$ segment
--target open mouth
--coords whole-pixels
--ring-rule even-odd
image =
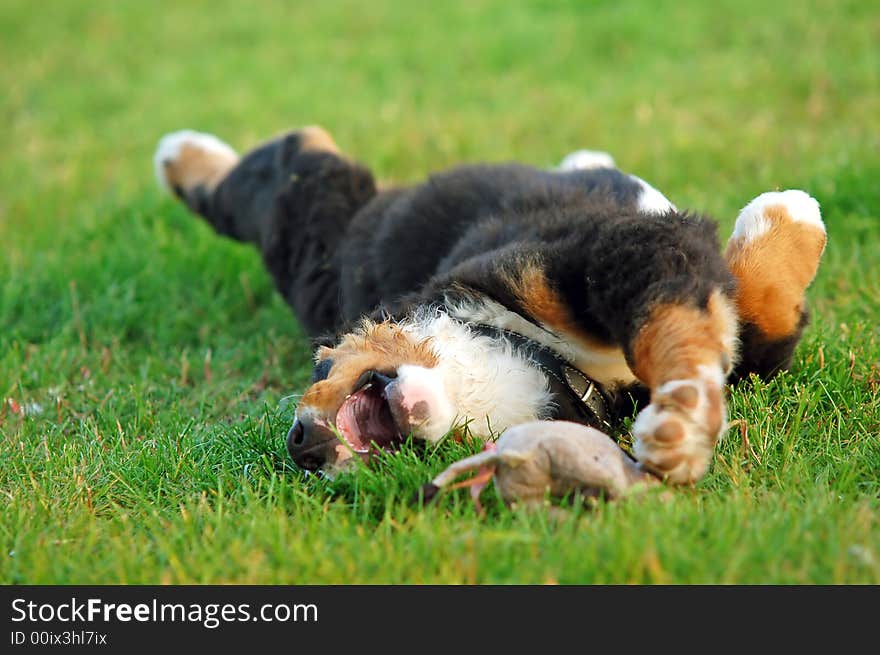
[[[355,391],[347,397],[338,410],[335,421],[337,430],[354,452],[363,455],[368,455],[372,449],[390,449],[404,442],[404,438],[393,417],[386,393],[387,386],[394,383],[394,379],[375,371],[366,371],[355,385]]]

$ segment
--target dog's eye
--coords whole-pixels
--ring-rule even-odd
[[[315,366],[312,373],[312,377],[311,381],[313,384],[319,381],[326,379],[329,375],[329,373],[333,365],[333,360],[328,358],[320,361]]]

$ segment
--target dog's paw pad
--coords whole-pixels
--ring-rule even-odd
[[[652,403],[639,414],[633,427],[635,442],[634,453],[641,465],[675,484],[691,483],[701,478],[708,468],[714,448],[722,429],[713,410],[714,404],[720,403],[720,391],[709,388],[710,384],[700,381],[681,380],[666,383],[652,396]]]
[[[203,185],[211,189],[239,159],[234,149],[214,135],[188,130],[182,130],[165,135],[160,139],[154,157],[154,166],[157,179],[160,185],[169,192],[181,193],[197,185]]]
[[[680,422],[673,419],[668,419],[659,425],[653,434],[654,439],[661,444],[671,445],[681,443],[686,436],[686,427]]]

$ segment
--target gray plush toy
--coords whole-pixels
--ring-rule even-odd
[[[567,421],[537,421],[518,425],[506,430],[496,442],[487,444],[486,450],[452,464],[423,489],[424,498],[429,501],[439,490],[469,487],[480,511],[479,495],[491,479],[505,503],[528,505],[543,503],[548,496],[555,498],[578,495],[584,498],[602,497],[613,499],[659,484],[659,479],[643,469],[604,433],[589,427]],[[479,470],[475,477],[453,484],[458,477],[473,470]]]

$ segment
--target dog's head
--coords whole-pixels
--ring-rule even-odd
[[[504,340],[482,335],[443,312],[428,309],[402,322],[366,322],[330,347],[320,347],[316,353],[313,380],[297,407],[297,417],[288,434],[287,447],[297,465],[305,469],[331,471],[355,463],[355,456],[365,460],[376,450],[392,450],[410,438],[433,443],[466,424],[472,437],[487,438],[504,427],[546,416],[551,400],[546,378]]]
[[[333,347],[322,347],[317,350],[312,382],[298,405],[296,419],[288,434],[287,447],[297,465],[307,470],[331,470],[339,468],[355,456],[366,460],[375,449],[393,449],[409,438],[436,441],[449,431],[455,421],[455,413],[447,391],[439,355],[432,341],[411,327],[390,322],[374,323],[367,322],[357,330],[346,335]]]

